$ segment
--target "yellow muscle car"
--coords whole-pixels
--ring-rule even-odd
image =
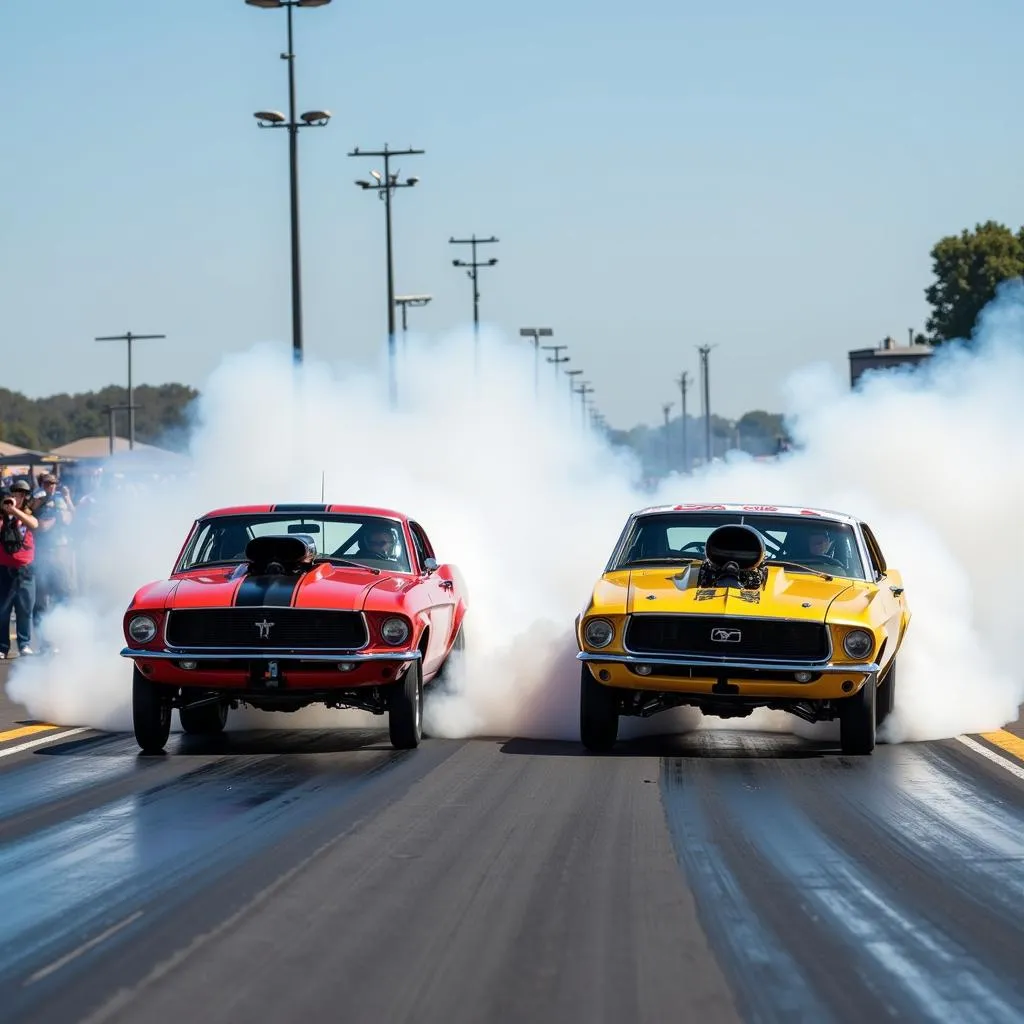
[[[576,627],[581,665],[580,726],[582,743],[592,752],[607,752],[617,740],[619,716],[648,716],[685,704],[717,717],[745,717],[758,707],[783,710],[810,722],[839,719],[842,752],[868,755],[875,746],[876,728],[892,710],[896,683],[896,657],[910,618],[900,574],[888,566],[872,530],[853,516],[816,509],[763,505],[685,504],[647,508],[631,515]]]

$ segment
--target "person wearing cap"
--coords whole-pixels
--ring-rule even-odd
[[[41,637],[41,623],[44,616],[57,604],[70,596],[72,571],[69,531],[73,516],[69,493],[66,487],[58,491],[56,476],[51,473],[42,473],[37,477],[41,488],[33,496],[32,510],[39,523],[36,539],[36,551],[34,565],[36,580],[36,595],[32,617],[35,636],[40,642],[40,651],[56,650]]]
[[[10,622],[12,610],[15,614],[17,643],[21,655],[32,655],[31,640],[32,616],[35,600],[35,578],[34,573],[35,535],[39,522],[25,506],[31,494],[31,485],[26,481],[17,479],[0,501],[0,659],[7,659],[10,647]]]

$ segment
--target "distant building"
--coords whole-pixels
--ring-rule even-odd
[[[869,370],[893,368],[897,366],[916,365],[933,355],[935,348],[926,344],[898,345],[893,337],[886,337],[877,348],[848,351],[850,365],[851,387],[854,387],[862,374]]]

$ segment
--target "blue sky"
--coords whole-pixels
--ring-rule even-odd
[[[512,335],[523,325],[549,324],[597,390],[594,397],[613,425],[659,421],[680,370],[698,374],[697,344],[712,343],[712,406],[724,415],[781,407],[784,376],[808,362],[824,360],[846,373],[846,351],[924,325],[932,243],[988,217],[1019,226],[1024,220],[1019,59],[1024,10],[1016,0],[864,0],[857,4],[738,0],[724,5],[658,0],[630,5],[594,0],[361,4],[336,0],[327,7],[295,12],[299,107],[331,109],[331,126],[303,132],[300,142],[306,342],[308,355],[366,366],[378,359],[386,331],[382,204],[352,185],[371,165],[345,156],[353,147],[414,146],[428,151],[400,168],[422,182],[395,197],[396,289],[433,294],[431,306],[410,311],[411,323],[434,334],[464,326],[471,314],[470,283],[451,263],[450,235],[498,235],[498,268],[481,272],[482,317]],[[0,162],[3,385],[33,395],[98,388],[124,379],[124,346],[95,344],[93,336],[131,331],[169,336],[137,348],[136,382],[200,384],[221,355],[270,338],[290,341],[286,136],[256,129],[252,110],[286,107],[283,12],[250,8],[240,0],[51,0],[7,5],[0,20],[0,83],[7,114]]]

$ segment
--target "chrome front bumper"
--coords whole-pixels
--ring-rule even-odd
[[[724,674],[741,675],[745,671],[804,672],[837,674],[842,673],[865,674],[878,673],[880,666],[876,663],[792,662],[689,658],[684,656],[644,656],[629,654],[579,652],[576,656],[577,660],[594,663],[617,664],[629,666],[642,665],[709,669],[709,676]]]
[[[408,662],[422,659],[420,650],[397,650],[393,652],[367,653],[339,651],[325,652],[321,649],[312,650],[302,649],[284,649],[272,651],[240,648],[218,649],[203,648],[196,650],[184,649],[155,651],[125,647],[120,652],[120,656],[132,659],[148,659],[178,661],[294,661],[338,663],[393,662]]]

